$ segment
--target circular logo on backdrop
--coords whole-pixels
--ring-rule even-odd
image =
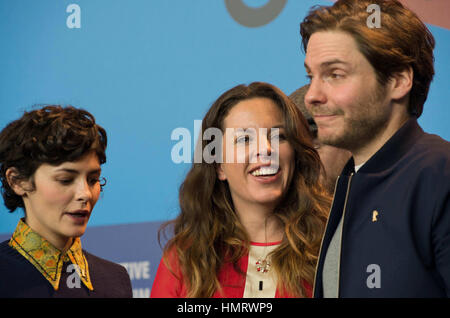
[[[286,4],[287,0],[271,0],[263,6],[258,8],[250,7],[243,2],[243,0],[225,0],[226,7],[228,11],[234,20],[240,24],[247,27],[259,27],[267,24],[274,20],[281,12]]]

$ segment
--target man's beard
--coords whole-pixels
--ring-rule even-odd
[[[377,83],[377,86],[368,98],[364,100],[357,101],[355,109],[359,110],[355,113],[354,111],[352,118],[344,118],[344,129],[342,133],[338,135],[329,135],[321,136],[319,127],[318,137],[321,143],[351,151],[359,149],[372,140],[378,137],[386,128],[390,117],[390,111],[387,111],[379,106],[383,101],[386,91],[385,87]],[[336,113],[343,113],[340,109]]]

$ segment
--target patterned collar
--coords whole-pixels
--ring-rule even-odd
[[[63,254],[46,240],[34,231],[21,218],[8,244],[20,253],[24,257],[48,280],[55,290],[58,290],[62,271],[63,263],[69,261],[73,264],[76,271],[84,284],[90,290],[94,290],[90,278],[87,260],[82,251],[81,242],[79,238],[75,238],[71,247]]]

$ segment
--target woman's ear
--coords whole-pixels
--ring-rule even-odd
[[[16,167],[11,167],[6,170],[5,176],[8,183],[11,188],[16,194],[20,196],[24,196],[30,191],[31,187],[30,181],[23,180],[19,178],[19,172]]]
[[[225,181],[227,179],[226,176],[225,172],[223,171],[222,166],[220,163],[218,166],[217,164],[216,170],[217,176],[218,174],[218,179],[222,181]]]

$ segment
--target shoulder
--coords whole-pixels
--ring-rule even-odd
[[[395,168],[397,174],[402,176],[403,179],[408,182],[409,186],[415,188],[420,193],[419,197],[425,196],[428,203],[433,202],[437,202],[444,197],[448,196],[450,189],[450,182],[448,182],[450,175],[450,143],[436,135],[422,132],[407,153]]]
[[[422,170],[437,177],[450,176],[450,143],[439,136],[433,134],[429,134],[424,132],[416,142],[412,148],[410,149],[409,156],[414,163],[415,169]]]
[[[0,269],[4,266],[15,266],[20,263],[22,263],[26,264],[27,262],[25,258],[21,255],[13,248],[9,246],[9,240],[5,241],[0,243]]]
[[[125,275],[129,280],[129,277],[125,268],[121,265],[110,261],[99,257],[88,252],[84,250],[83,251],[84,255],[85,255],[90,268],[91,268],[92,266],[93,270],[101,269],[102,272],[109,275],[116,275],[123,276]]]
[[[423,132],[416,141],[407,156],[401,169],[404,179],[408,181],[409,189],[413,188],[416,207],[424,212],[431,209],[434,210],[434,219],[438,220],[442,214],[448,212],[450,207],[450,181],[450,143],[439,136]]]
[[[17,257],[18,253],[8,245],[9,241],[5,241],[0,243],[0,272],[4,272],[5,269],[9,267],[17,261],[21,259]]]
[[[14,249],[8,245],[9,241],[5,241],[0,244],[0,298],[23,297],[36,297],[32,295],[41,295],[40,297],[50,296],[51,292],[48,283],[42,275],[30,262]]]
[[[9,246],[8,244],[9,240],[7,240],[0,243],[0,252],[2,252],[2,253],[6,251],[6,250]]]
[[[8,251],[9,246],[8,243],[9,241],[7,240],[0,243],[0,257],[7,253]]]
[[[132,290],[130,278],[125,268],[125,267],[94,255],[84,250],[83,251],[88,263],[90,276],[94,286],[94,289],[100,289],[109,294],[105,297],[132,297]]]
[[[430,154],[434,155],[436,157],[440,157],[450,159],[450,142],[449,142],[437,135],[424,132],[420,137],[415,144],[414,150],[419,151],[417,150],[425,151]]]
[[[156,273],[152,287],[151,294],[151,298],[172,298],[185,297],[187,293],[186,285],[184,285],[184,281],[178,257],[178,254],[174,248],[165,252],[161,260]]]

